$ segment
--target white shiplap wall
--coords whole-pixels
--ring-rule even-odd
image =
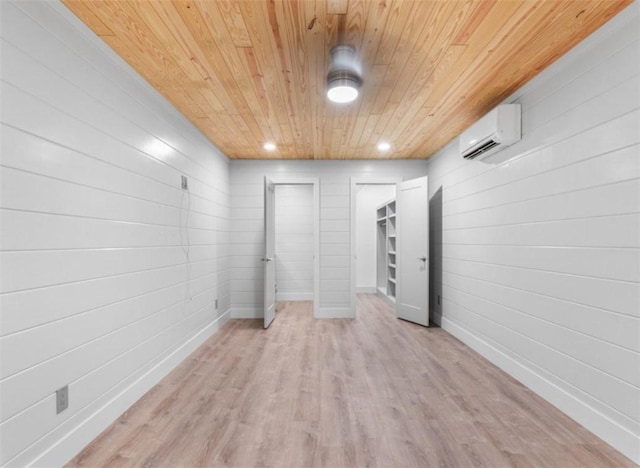
[[[1,261],[0,386],[0,465],[22,466],[36,460],[39,466],[63,464],[212,333],[227,317],[230,304],[228,241],[229,217],[229,161],[176,111],[63,6],[56,2],[2,2],[1,7],[2,60]],[[70,408],[56,416],[54,391],[69,384]],[[189,195],[180,189],[180,175],[188,176]],[[188,263],[185,252],[188,237],[190,245]]]
[[[262,317],[263,297],[263,274],[260,259],[263,255],[264,246],[263,191],[264,176],[283,177],[319,177],[320,184],[320,315],[324,317],[351,317],[350,304],[350,177],[401,177],[408,179],[425,175],[427,164],[423,161],[352,161],[235,161],[231,162],[231,260],[231,293],[232,313],[233,317]]]
[[[276,264],[277,300],[313,300],[313,265],[314,243],[313,194],[313,185],[275,185],[275,218]]]
[[[442,326],[476,349],[631,458],[640,463],[640,227],[639,8],[636,2],[507,100],[523,104],[523,140],[492,158],[495,165],[461,160],[456,140],[429,160],[431,220],[432,306]]]

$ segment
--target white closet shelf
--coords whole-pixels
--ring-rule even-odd
[[[396,253],[396,235],[395,231],[396,219],[395,200],[389,200],[389,201],[376,208],[377,230],[377,251],[376,282],[379,296],[380,295],[386,299],[395,306],[396,274],[396,261],[395,257]]]

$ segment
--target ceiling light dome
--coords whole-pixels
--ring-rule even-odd
[[[357,98],[359,93],[358,89],[361,83],[359,77],[354,74],[340,70],[328,73],[328,85],[327,96],[330,101],[337,103],[348,103],[353,101]]]
[[[356,60],[355,48],[348,45],[339,45],[331,48],[331,65],[329,73],[327,77],[327,98],[333,102],[340,103],[348,103],[354,101],[358,96],[358,90],[361,84],[360,72],[358,64]]]

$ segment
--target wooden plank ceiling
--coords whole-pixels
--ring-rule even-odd
[[[230,158],[283,159],[427,158],[627,5],[632,0],[467,0],[463,1],[445,0],[288,0],[63,0],[66,5],[193,123]],[[355,47],[364,74],[359,100],[347,105],[335,105],[325,98],[331,46],[348,43]],[[376,150],[378,141],[389,141],[392,149],[383,154]],[[270,154],[262,148],[266,141],[274,142],[278,149]]]

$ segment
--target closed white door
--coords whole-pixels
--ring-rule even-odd
[[[429,271],[428,262],[429,230],[428,226],[429,214],[428,186],[427,177],[423,177],[397,183],[396,201],[396,236],[397,265],[396,310],[399,318],[427,326],[429,322],[429,309],[428,305],[429,291]]]
[[[275,259],[275,188],[272,181],[265,177],[264,182],[264,213],[265,241],[264,256],[262,260],[264,268],[264,329],[268,328],[276,316],[276,288]]]

